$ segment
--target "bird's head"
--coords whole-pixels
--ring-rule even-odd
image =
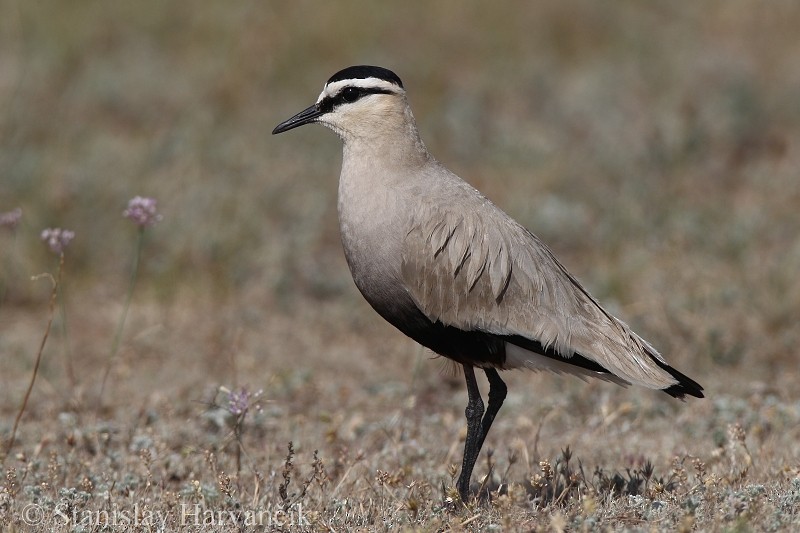
[[[345,140],[375,134],[377,128],[387,127],[398,119],[402,121],[412,120],[406,99],[402,82],[396,74],[386,68],[362,65],[349,67],[336,73],[328,80],[315,104],[276,126],[272,133],[278,134],[306,124],[318,122],[331,129]]]

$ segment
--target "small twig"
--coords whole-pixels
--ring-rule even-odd
[[[461,522],[460,527],[464,527],[475,521],[479,519],[482,515],[479,513]]]
[[[538,460],[539,455],[538,448],[541,432],[544,425],[547,420],[554,411],[554,407],[550,407],[543,416],[541,416],[540,420],[535,436],[534,440],[533,453],[534,460]]]
[[[556,506],[560,504],[565,498],[573,487],[573,483],[570,479],[565,485],[561,493],[553,500],[552,505]]]
[[[11,436],[6,449],[6,455],[10,454],[11,449],[14,445],[19,424],[25,410],[37,376],[41,361],[44,348],[49,335],[54,317],[55,306],[64,263],[64,255],[63,251],[60,255],[58,273],[55,279],[49,274],[41,274],[32,278],[34,280],[44,277],[49,277],[53,285],[49,305],[49,315],[47,325],[35,359],[35,363],[30,381],[18,413],[15,419],[12,430]]]
[[[333,496],[337,494],[340,488],[351,472],[352,470],[361,460],[360,456],[357,456],[355,462],[348,466],[348,467],[345,471],[337,484],[332,491],[331,496]]]
[[[251,505],[254,507],[257,505],[261,486],[261,478],[258,473],[254,473],[255,487],[253,493],[252,501]]]

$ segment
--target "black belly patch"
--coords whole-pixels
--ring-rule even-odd
[[[552,348],[543,346],[541,342],[518,335],[500,335],[477,330],[465,330],[436,321],[431,321],[416,305],[406,292],[391,298],[387,297],[377,301],[369,297],[365,298],[381,316],[409,337],[440,355],[462,364],[483,367],[504,368],[506,359],[506,342],[540,355],[571,365],[602,374],[613,374],[600,364],[578,353],[574,353],[567,357]],[[669,395],[680,398],[687,394],[692,396],[703,397],[701,386],[670,366],[651,356],[657,365],[672,375],[679,382],[663,390]]]

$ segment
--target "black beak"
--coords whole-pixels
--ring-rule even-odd
[[[272,132],[273,135],[285,132],[294,128],[307,124],[315,122],[324,113],[318,109],[317,105],[315,104],[302,111],[285,121],[276,126]]]

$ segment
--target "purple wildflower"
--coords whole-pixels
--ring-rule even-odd
[[[259,390],[251,394],[245,386],[236,391],[230,391],[227,398],[228,404],[228,411],[233,415],[237,417],[246,414],[251,407],[258,409],[260,408],[259,406],[251,403],[257,400],[262,395],[263,391]]]
[[[123,216],[129,219],[141,228],[151,226],[162,220],[163,216],[157,212],[157,201],[153,198],[136,196],[129,201],[127,209],[123,211]]]
[[[18,207],[10,211],[4,213],[0,213],[0,227],[6,227],[13,231],[17,226],[21,218],[22,214],[22,209]]]
[[[41,239],[46,242],[52,252],[57,254],[61,254],[75,236],[75,232],[59,228],[49,228],[42,231],[41,235]]]

